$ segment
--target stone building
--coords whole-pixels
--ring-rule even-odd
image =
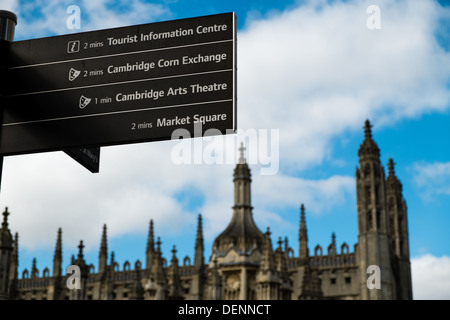
[[[337,245],[333,233],[331,244],[325,248],[318,246],[309,251],[305,207],[300,206],[299,241],[298,256],[294,256],[294,250],[288,244],[288,239],[281,239],[273,246],[269,227],[264,233],[257,227],[253,219],[251,200],[251,173],[243,155],[242,147],[239,161],[234,170],[234,206],[230,223],[214,241],[209,261],[205,262],[202,223],[202,218],[199,214],[193,264],[188,256],[179,262],[174,246],[169,259],[163,258],[160,238],[155,241],[153,220],[150,224],[144,265],[138,259],[132,267],[129,262],[125,262],[121,270],[114,258],[114,251],[108,258],[107,229],[105,224],[102,232],[97,273],[92,264],[87,264],[83,256],[83,244],[81,240],[77,257],[72,256],[71,264],[79,266],[81,289],[68,289],[67,276],[62,273],[62,230],[58,229],[52,272],[46,267],[40,274],[34,260],[31,270],[18,275],[18,234],[13,238],[8,226],[8,208],[3,214],[3,222],[0,231],[0,299],[50,300],[59,299],[201,299],[220,300],[237,299],[248,300],[255,299],[286,300],[309,299],[412,299],[412,292],[406,203],[402,194],[402,185],[395,174],[393,161],[389,158],[387,178],[380,160],[380,151],[372,136],[370,122],[365,122],[365,137],[359,149],[359,166],[356,170],[358,241],[351,249],[348,244]],[[369,266],[378,266],[379,288],[369,289],[367,283]]]

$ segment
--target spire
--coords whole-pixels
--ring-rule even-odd
[[[17,292],[18,269],[18,234],[16,231],[14,239],[14,246],[11,259],[11,262],[9,278],[9,299],[15,299]]]
[[[178,260],[176,256],[176,251],[177,253],[176,247],[177,246],[173,245],[173,249],[171,250],[172,254],[171,262],[171,266],[178,266]]]
[[[8,251],[12,252],[13,248],[13,238],[11,233],[8,227],[8,216],[11,212],[8,212],[8,207],[6,207],[4,212],[3,213],[3,221],[0,230],[0,251],[1,253],[1,249],[5,249]]]
[[[155,251],[153,223],[153,220],[150,220],[149,232],[148,237],[146,252],[146,268],[148,269],[152,268],[151,267],[154,259]]]
[[[302,203],[300,208],[301,214],[300,220],[299,239],[299,257],[301,258],[305,258],[309,256],[308,245],[308,241],[306,224],[305,213],[305,208],[303,204]]]
[[[105,223],[103,226],[103,230],[101,240],[100,250],[99,257],[99,273],[102,273],[106,271],[107,267],[107,227]]]
[[[114,272],[115,260],[115,255],[114,251],[111,252],[110,265],[111,271]]]
[[[36,258],[33,258],[32,266],[31,271],[31,278],[35,278],[39,277],[39,272],[36,265]]]
[[[53,263],[53,277],[59,277],[62,275],[62,271],[61,267],[62,263],[62,229],[60,228],[59,227],[57,235],[57,239],[55,249]]]
[[[7,218],[8,220],[8,216],[10,213],[8,211],[8,207],[5,207],[5,211],[3,212],[3,216],[2,229],[7,229],[8,227],[8,223]]]
[[[372,132],[371,130],[372,126],[369,120],[366,120],[365,123],[364,130],[365,134],[365,138],[359,149],[358,154],[360,158],[360,161],[366,158],[370,158],[379,159],[380,155],[380,150],[375,142],[372,137]]]
[[[240,153],[240,155],[238,163],[241,164],[245,164],[246,162],[246,160],[244,156],[244,152],[246,149],[243,144],[243,143],[242,141],[239,149],[238,149]]]
[[[371,125],[369,120],[367,119],[365,122],[364,130],[365,132],[365,139],[372,139],[372,137],[371,128],[374,126],[372,125]]]
[[[387,188],[388,192],[391,191],[395,192],[399,195],[401,195],[402,191],[402,184],[396,175],[395,172],[394,168],[395,164],[392,158],[389,158],[388,163],[388,176],[386,180]]]
[[[18,232],[16,232],[15,235],[14,242],[13,257],[13,261],[15,264],[17,268],[18,265],[19,247],[18,238],[19,240]]]
[[[331,255],[329,254],[335,255],[336,253],[336,237],[334,231],[332,234],[332,241],[328,248],[328,254]]]
[[[78,247],[79,249],[78,258],[81,262],[82,259],[84,259],[83,253],[83,249],[85,246],[84,247],[83,242],[84,241],[80,240],[80,243]]]
[[[163,266],[163,262],[161,250],[161,241],[159,236],[157,239],[156,245],[155,260],[152,265],[151,272],[151,276],[157,283],[161,284],[165,282],[165,276]]]
[[[171,264],[168,271],[168,279],[169,285],[168,298],[170,299],[174,299],[178,300],[183,299],[183,296],[181,282],[179,272],[178,264],[178,260],[176,256],[177,251],[174,244],[172,251],[171,249],[172,255]]]
[[[394,166],[395,164],[392,158],[389,158],[388,163],[388,175],[391,176],[395,176]]]
[[[225,253],[231,247],[235,247],[239,253],[246,254],[251,249],[256,247],[261,249],[264,242],[264,235],[257,227],[253,218],[251,202],[251,175],[249,166],[245,163],[238,163],[235,168],[233,177],[234,187],[234,198],[233,215],[229,224],[225,230],[216,238],[213,244],[213,253],[220,255]],[[241,144],[241,157],[243,157],[243,152],[244,148]]]
[[[261,263],[261,271],[274,271],[275,269],[275,264],[272,245],[270,228],[268,226],[266,232],[264,235],[264,243],[262,252]]]
[[[203,257],[204,251],[204,243],[203,239],[202,222],[202,217],[200,213],[198,216],[197,236],[196,237],[195,251],[194,264],[197,268],[202,268],[204,264],[204,255]]]

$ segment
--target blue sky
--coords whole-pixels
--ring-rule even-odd
[[[356,201],[354,174],[358,162],[357,151],[363,139],[363,122],[368,118],[372,121],[374,138],[381,150],[381,161],[385,166],[391,156],[394,160],[396,173],[402,183],[407,204],[414,287],[419,298],[450,298],[450,213],[450,125],[450,9],[448,1],[244,1],[84,1],[31,1],[1,0],[0,9],[13,10],[18,16],[15,40],[21,40],[235,11],[237,16],[238,36],[238,128],[279,130],[279,172],[275,175],[260,175],[261,163],[252,164],[254,219],[261,230],[271,227],[273,244],[285,235],[298,254],[299,205],[305,202],[310,251],[318,244],[325,248],[331,241],[331,233],[335,231],[338,244],[346,241],[352,249],[357,240]],[[175,165],[171,160],[171,152],[177,142],[169,141],[102,148],[100,173],[91,174],[61,152],[7,157],[4,163],[0,204],[10,207],[10,229],[19,232],[20,270],[31,267],[32,258],[36,257],[40,270],[51,265],[58,226],[63,228],[64,263],[68,265],[80,238],[86,243],[86,261],[97,265],[102,224],[108,224],[109,247],[122,265],[125,260],[144,260],[149,219],[155,219],[155,235],[161,237],[164,255],[169,260],[171,247],[176,244],[179,260],[188,255],[193,258],[197,213],[203,213],[205,235],[205,259],[209,259],[213,240],[227,225],[232,215],[233,193],[232,174],[234,165]],[[68,30],[66,7],[74,4],[81,8],[81,30]],[[366,8],[373,4],[380,5],[381,30],[368,30]],[[226,146],[229,153],[238,148],[236,144]]]

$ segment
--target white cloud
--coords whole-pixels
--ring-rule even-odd
[[[436,162],[434,163],[415,163],[411,169],[413,173],[413,180],[416,186],[421,192],[417,192],[424,201],[433,201],[437,195],[450,195],[450,162],[442,163],[444,162]]]
[[[78,4],[81,12],[81,29],[68,29],[66,22],[72,13],[67,13],[67,9],[70,5],[74,5],[73,1],[61,1],[57,0],[45,1],[36,1],[26,2],[20,6],[14,11],[18,16],[18,24],[16,27],[16,39],[28,39],[95,30],[154,22],[161,19],[169,19],[171,16],[169,9],[163,5],[150,3],[140,0],[135,0],[127,1],[124,5],[119,7],[112,5],[105,0],[99,0],[93,1],[85,0]]]
[[[377,1],[381,8],[382,30],[368,30],[366,25],[368,1],[335,2],[331,5],[320,4],[317,9],[314,2],[265,19],[249,20],[245,30],[238,35],[239,119],[243,127],[280,128],[281,154],[292,166],[301,167],[322,161],[329,138],[350,128],[359,130],[367,117],[374,121],[377,128],[405,117],[413,117],[432,110],[442,110],[448,107],[450,92],[446,84],[450,73],[450,54],[438,46],[434,37],[438,19],[449,15],[449,10],[441,8],[434,1]]]
[[[0,10],[7,10],[15,13],[18,7],[18,0],[3,0],[1,5]]]
[[[413,290],[413,299],[418,300],[450,300],[450,257],[446,256],[438,257],[429,254],[411,259],[411,266]]]

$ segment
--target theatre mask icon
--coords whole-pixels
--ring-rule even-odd
[[[81,71],[77,70],[73,68],[72,67],[69,71],[69,81],[73,81],[74,80],[80,75]]]
[[[83,94],[80,98],[79,103],[79,107],[80,109],[84,109],[91,101],[93,99],[83,96]]]

